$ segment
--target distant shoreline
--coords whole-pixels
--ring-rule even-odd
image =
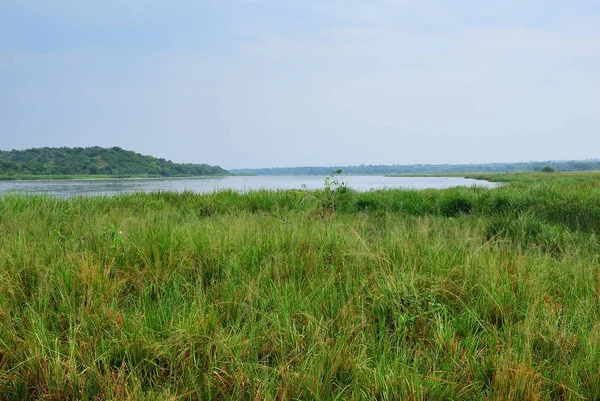
[[[200,179],[207,178],[212,178],[236,176],[242,176],[237,174],[217,174],[213,175],[172,175],[168,176],[156,175],[63,175],[36,175],[14,176],[0,176],[0,182],[15,181],[84,181],[107,180],[145,179],[166,179],[189,178],[196,178]]]

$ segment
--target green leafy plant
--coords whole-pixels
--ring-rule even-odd
[[[115,225],[111,224],[103,228],[103,236],[109,239],[110,242],[109,249],[114,250],[120,248],[124,245],[124,238],[122,230]]]
[[[343,203],[347,203],[350,190],[345,181],[341,180],[339,177],[343,173],[341,169],[338,169],[325,178],[324,183],[324,189],[317,192],[319,199],[319,203],[318,214],[322,217],[330,217],[334,215],[337,207]]]
[[[338,169],[325,178],[324,185],[326,191],[339,192],[347,192],[348,188],[345,182],[337,178],[343,174],[342,169]]]

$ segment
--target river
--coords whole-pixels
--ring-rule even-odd
[[[77,180],[27,181],[0,181],[0,195],[11,193],[46,194],[61,197],[105,195],[113,195],[123,193],[163,191],[192,191],[200,193],[208,193],[220,190],[231,189],[241,192],[262,189],[299,189],[304,187],[308,189],[318,189],[324,187],[325,176],[228,176],[224,177],[127,179]],[[347,186],[359,191],[368,191],[372,189],[390,189],[394,188],[421,189],[431,188],[440,189],[459,186],[476,186],[494,188],[500,184],[457,177],[390,177],[367,175],[350,175],[337,177],[339,181],[345,182]]]

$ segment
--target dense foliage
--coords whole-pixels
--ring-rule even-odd
[[[455,174],[480,173],[537,172],[542,171],[546,166],[558,171],[566,172],[577,171],[600,171],[600,160],[595,160],[575,161],[533,162],[478,164],[467,164],[455,165],[451,164],[435,165],[424,164],[410,165],[371,165],[349,166],[311,167],[294,167],[247,169],[237,169],[231,170],[232,173],[241,174],[270,175],[326,175],[341,168],[345,174],[386,175],[401,174],[405,175],[416,174]]]
[[[490,179],[513,182],[495,189],[471,188],[354,192],[334,177],[320,191],[226,191],[203,195],[191,193],[159,193],[62,199],[44,196],[6,195],[0,199],[0,399],[13,400],[275,400],[600,400],[600,197],[599,174],[538,173],[494,176]]]
[[[98,147],[80,148],[50,148],[44,147],[24,150],[0,151],[0,175],[5,176],[36,175],[43,176],[78,175],[155,175],[160,176],[209,175],[228,174],[221,167],[202,164],[177,164],[167,160],[143,155],[117,147],[107,148]]]

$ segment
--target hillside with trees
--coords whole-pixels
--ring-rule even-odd
[[[294,167],[247,169],[234,169],[230,172],[237,174],[272,175],[327,175],[334,171],[341,169],[346,174],[377,175],[385,175],[453,174],[484,173],[540,172],[547,167],[555,171],[569,172],[574,171],[600,171],[600,160],[596,159],[578,161],[550,161],[507,163],[473,164],[445,164],[435,165],[427,164],[405,165],[370,165],[348,166],[310,167]]]
[[[84,176],[88,175],[129,176],[189,176],[212,175],[225,175],[229,173],[220,167],[203,164],[178,164],[168,160],[147,156],[131,151],[124,150],[119,147],[105,148],[99,147],[77,148],[51,148],[46,147],[23,150],[0,151],[0,175],[5,177],[32,176]]]

